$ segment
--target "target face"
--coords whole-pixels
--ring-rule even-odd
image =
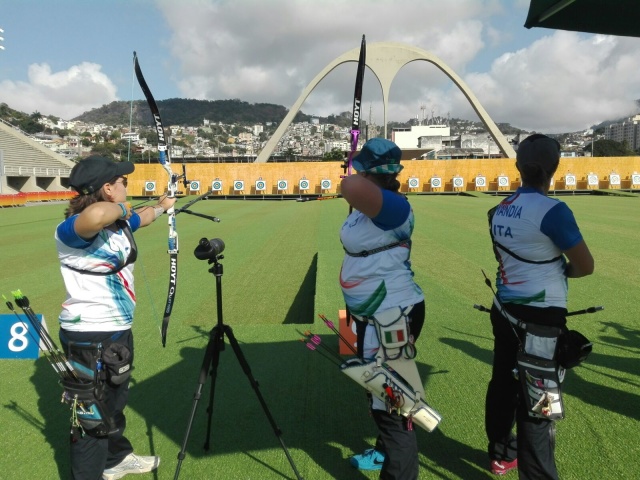
[[[621,184],[621,180],[620,175],[616,174],[611,174],[610,177],[610,185],[619,185]]]
[[[475,183],[476,187],[484,187],[486,184],[486,178],[482,176],[478,176],[477,178],[476,176]]]
[[[257,191],[262,191],[266,190],[266,182],[262,180],[258,180],[257,182],[256,180],[255,186]]]
[[[212,190],[215,191],[222,191],[222,182],[218,180],[216,180],[212,182]]]
[[[150,192],[151,192],[155,191],[156,185],[154,181],[149,181],[145,182],[145,191]]]
[[[308,190],[309,188],[309,181],[305,179],[299,181],[299,189],[302,190]]]
[[[438,177],[432,177],[430,183],[432,188],[437,188],[441,187],[441,179]]]
[[[327,190],[331,189],[331,184],[332,186],[331,180],[324,179],[326,180],[322,180],[321,184],[321,188],[325,190]]]
[[[567,186],[575,186],[576,184],[576,179],[575,175],[567,175],[565,178],[565,182]]]
[[[244,182],[242,181],[235,181],[234,184],[234,190],[237,191],[243,191],[244,189]]]
[[[598,179],[597,175],[593,175],[595,174],[591,175],[588,175],[587,179],[588,183],[588,185],[593,186],[597,186],[598,184]]]
[[[417,178],[411,178],[408,180],[408,184],[410,188],[418,188],[419,186],[419,179]]]
[[[199,191],[200,189],[200,182],[198,181],[191,181],[189,187],[191,192],[192,191]]]
[[[506,187],[510,184],[509,183],[508,177],[504,176],[500,176],[499,178],[498,176],[498,185],[501,187]]]
[[[453,180],[453,186],[456,188],[462,188],[464,183],[462,178],[460,177],[454,177]]]
[[[288,186],[288,185],[287,181],[283,180],[279,180],[277,186],[278,190],[286,190]]]
[[[640,185],[640,174],[633,174],[632,177],[632,184],[635,185]]]

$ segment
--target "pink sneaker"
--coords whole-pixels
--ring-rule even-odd
[[[517,468],[517,458],[512,461],[500,460],[492,460],[490,464],[490,470],[492,474],[499,475],[504,475],[508,472],[512,470]]]

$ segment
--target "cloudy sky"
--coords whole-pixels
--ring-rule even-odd
[[[359,46],[363,33],[369,44],[392,41],[427,50],[444,61],[466,82],[495,122],[507,122],[526,130],[553,133],[583,130],[599,122],[637,113],[635,100],[640,98],[640,39],[594,35],[535,28],[524,29],[529,0],[104,0],[0,0],[0,37],[0,101],[29,114],[35,111],[68,119],[112,101],[144,98],[133,76],[133,50],[137,51],[144,75],[156,99],[189,98],[215,100],[236,98],[252,103],[274,103],[290,108],[310,81],[336,57]],[[446,76],[428,62],[413,62],[402,69],[391,86],[389,120],[427,119],[434,116],[478,119],[464,98]],[[356,65],[350,62],[335,68],[305,102],[301,111],[314,115],[337,114],[351,109]],[[369,71],[364,77],[363,116],[379,126],[383,122],[380,86]]]

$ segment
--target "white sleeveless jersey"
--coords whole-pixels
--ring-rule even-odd
[[[495,242],[499,244],[494,248],[499,265],[496,279],[497,293],[501,302],[527,305],[537,307],[557,307],[566,308],[568,286],[564,270],[566,261],[562,253],[583,240],[572,212],[563,202],[551,198],[532,188],[522,187],[498,205],[490,221],[491,234]]]
[[[63,277],[67,292],[59,318],[61,328],[70,331],[82,332],[87,331],[102,331],[106,332],[130,329],[136,302],[134,287],[133,264],[128,265],[118,272],[110,275],[98,275],[84,274],[66,267],[68,265],[76,269],[102,273],[114,271],[127,261],[132,247],[122,230],[114,231],[103,229],[94,239],[87,241],[77,236],[73,228],[76,216],[72,216],[58,225],[55,234],[55,239]],[[134,214],[129,222],[133,231],[140,225],[139,215]]]
[[[343,225],[340,237],[344,248],[349,252],[355,253],[372,250],[400,241],[408,241],[406,245],[398,246],[363,257],[355,257],[345,254],[340,274],[340,280],[345,302],[352,314],[370,316],[379,311],[383,311],[393,307],[410,305],[424,301],[424,294],[414,280],[410,262],[411,238],[414,222],[413,211],[410,212],[405,222],[396,228],[389,230],[385,230],[375,225],[372,219],[354,209]],[[406,202],[404,198],[399,199]]]

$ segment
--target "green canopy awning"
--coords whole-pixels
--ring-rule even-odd
[[[537,27],[624,36],[640,37],[640,0],[531,0],[528,15],[524,26],[528,28]]]

